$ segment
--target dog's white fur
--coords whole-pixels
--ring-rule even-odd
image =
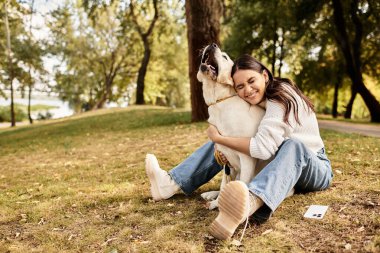
[[[205,101],[208,106],[209,117],[208,122],[217,127],[218,131],[224,136],[237,137],[252,137],[256,134],[259,124],[263,117],[265,112],[263,109],[255,105],[251,105],[236,95],[233,85],[233,81],[231,77],[231,72],[233,64],[232,60],[214,44],[205,48],[202,55],[202,63],[197,74],[197,78],[203,85],[203,94]],[[240,180],[248,184],[258,172],[257,159],[221,145],[217,145],[217,149],[224,154],[231,165],[231,179]],[[217,207],[217,201],[218,191],[205,192],[201,195],[204,199],[209,201],[209,209],[213,209]],[[213,61],[217,63],[218,70],[217,74],[208,62],[203,60],[207,56],[213,57]],[[226,174],[224,174],[221,185],[221,190],[227,182]],[[209,47],[213,47],[211,51]]]

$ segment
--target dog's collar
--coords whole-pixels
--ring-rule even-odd
[[[226,97],[216,100],[217,101],[207,105],[210,106],[211,106],[223,101],[233,97],[237,95],[238,94],[236,94]]]

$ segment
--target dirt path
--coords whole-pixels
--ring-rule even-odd
[[[345,122],[329,120],[318,120],[320,129],[328,129],[349,133],[356,133],[361,134],[367,136],[376,137],[380,137],[380,125],[365,124],[361,124]]]

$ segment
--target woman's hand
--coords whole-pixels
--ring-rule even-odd
[[[224,136],[219,133],[216,127],[210,124],[206,132],[208,136],[213,142],[230,148],[245,154],[247,155],[251,155],[249,150],[250,146],[250,142],[251,138],[247,137],[234,137]]]
[[[211,139],[211,141],[218,143],[218,139],[221,137],[222,137],[215,126],[210,124],[207,130],[207,134],[210,139]]]

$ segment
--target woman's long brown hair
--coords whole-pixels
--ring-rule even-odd
[[[309,111],[315,112],[313,104],[309,98],[303,94],[296,84],[289,79],[283,78],[273,77],[272,73],[260,62],[251,56],[246,54],[237,59],[234,64],[232,68],[231,76],[233,77],[236,71],[240,69],[247,70],[252,70],[262,74],[264,70],[268,73],[269,79],[266,84],[266,88],[263,100],[266,99],[280,103],[285,109],[284,122],[290,125],[289,120],[289,115],[292,109],[294,114],[296,122],[301,125],[298,115],[298,110],[300,105],[298,104],[296,99],[293,95],[288,88],[289,88],[296,92],[301,98],[305,103]]]

